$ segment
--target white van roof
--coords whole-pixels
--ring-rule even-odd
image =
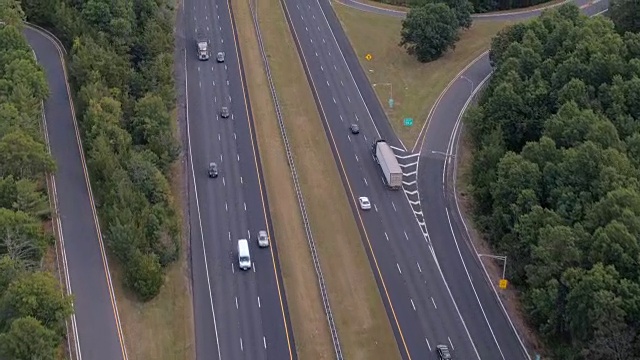
[[[238,241],[238,245],[239,251],[244,251],[248,252],[249,250],[248,243],[247,239],[239,239]]]

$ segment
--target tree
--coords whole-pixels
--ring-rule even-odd
[[[0,322],[4,328],[8,327],[12,320],[21,317],[31,316],[37,319],[46,327],[62,335],[64,327],[64,321],[71,313],[71,299],[63,294],[60,290],[58,281],[48,273],[36,272],[25,275],[19,278],[10,284],[2,299],[0,310],[1,317]]]
[[[163,272],[157,257],[152,254],[142,254],[138,252],[131,257],[127,273],[127,283],[138,295],[142,301],[147,301],[156,296],[159,292],[163,282]]]
[[[419,62],[429,62],[438,58],[450,49],[455,48],[455,42],[459,40],[458,29],[458,18],[453,10],[443,3],[436,3],[434,4],[427,4],[421,7],[410,9],[406,17],[402,22],[401,41],[399,45],[403,46],[407,49],[407,53],[416,57]]]
[[[17,178],[22,178],[24,177],[33,178],[45,172],[51,172],[55,170],[55,164],[53,160],[43,144],[37,141],[23,131],[17,130],[6,135],[0,139],[0,176],[12,175]]]
[[[8,332],[0,334],[0,358],[4,359],[23,360],[56,360],[57,349],[59,338],[53,331],[43,326],[40,321],[32,317],[28,316],[16,319],[12,322]]]
[[[612,0],[610,4],[609,15],[615,25],[616,29],[620,34],[624,34],[626,32],[632,32],[636,33],[640,32],[640,3],[636,0]]]

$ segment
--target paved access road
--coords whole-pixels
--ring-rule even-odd
[[[451,229],[443,202],[431,201],[420,195],[427,188],[442,193],[444,179],[442,169],[445,157],[435,157],[439,171],[424,171],[426,158],[435,153],[408,152],[392,131],[381,106],[329,2],[325,0],[304,1],[284,0],[286,14],[321,113],[334,155],[352,200],[352,207],[357,216],[372,265],[401,352],[405,358],[435,358],[435,344],[447,344],[459,359],[525,359],[529,357],[478,265],[472,267],[467,260],[477,258],[464,242],[459,244]],[[380,170],[371,158],[370,147],[375,138],[384,138],[393,146],[404,173],[404,191],[389,191],[383,187]],[[446,146],[434,150],[446,154],[450,132],[437,130],[446,126],[439,123],[428,130]],[[368,196],[373,204],[373,211],[363,213],[357,209],[356,200],[358,196]],[[537,10],[530,13],[507,13],[499,16],[509,20],[539,14]],[[463,104],[470,91],[460,83],[451,93],[462,97]],[[361,132],[358,136],[350,134],[347,127],[352,123],[360,124]],[[427,175],[418,179],[418,167]],[[459,252],[467,255],[461,262]],[[441,111],[454,113],[450,107]],[[380,10],[391,15],[397,12]],[[453,130],[454,120],[448,130]]]
[[[295,359],[296,354],[277,257],[276,239],[274,239],[256,141],[252,115],[250,110],[231,11],[227,1],[187,0],[184,4],[183,15],[178,24],[178,31],[183,37],[178,45],[184,50],[180,62],[185,66],[182,75],[186,90],[183,103],[186,112],[188,161],[189,203],[196,342],[196,358],[201,359]],[[253,267],[247,271],[238,269],[237,240],[243,238],[249,241]],[[198,61],[196,54],[196,29],[203,31],[210,41],[212,56],[208,61]],[[258,248],[256,239],[259,230],[268,230],[272,246],[268,248]],[[219,170],[218,178],[209,178],[207,172],[209,162],[216,162]],[[229,107],[229,118],[220,118],[221,106]],[[223,63],[216,62],[216,53],[222,50],[226,55]]]
[[[103,243],[98,223],[74,111],[72,106],[63,57],[63,49],[58,40],[46,32],[27,26],[24,32],[39,62],[43,66],[50,89],[50,95],[44,104],[44,114],[45,134],[51,152],[57,164],[57,170],[50,182],[50,188],[53,193],[52,197],[57,214],[54,218],[54,223],[60,244],[60,262],[67,266],[61,270],[68,291],[74,295],[74,314],[69,321],[71,339],[77,339],[76,343],[69,343],[73,359],[110,360],[127,359],[125,347]]]

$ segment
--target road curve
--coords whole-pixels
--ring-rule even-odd
[[[430,214],[426,221],[432,238],[435,251],[441,258],[449,260],[444,264],[445,275],[450,281],[464,279],[465,284],[458,289],[457,297],[469,299],[469,304],[476,308],[476,312],[481,315],[497,346],[506,359],[512,358],[508,353],[518,345],[524,346],[495,289],[484,266],[480,260],[480,256],[470,239],[468,229],[460,210],[456,193],[456,180],[455,171],[462,116],[477,93],[489,79],[493,71],[486,52],[469,64],[446,88],[432,110],[425,132],[419,144],[418,185],[421,206],[424,212]],[[583,12],[591,16],[605,12],[608,6],[608,0],[583,6]]]
[[[436,344],[449,344],[457,358],[472,359],[527,359],[531,357],[492,290],[480,268],[469,265],[468,259],[475,259],[468,247],[460,246],[455,236],[445,199],[441,198],[438,185],[446,182],[435,174],[442,173],[445,158],[408,151],[393,132],[381,106],[329,1],[319,0],[302,3],[292,0],[281,1],[308,79],[345,187],[352,200],[352,206],[399,348],[403,358],[433,358]],[[388,191],[383,187],[379,167],[371,160],[370,146],[373,139],[383,137],[392,145],[403,170],[404,190],[399,192]],[[418,178],[418,168],[425,169],[424,156],[434,160],[435,170],[426,179]],[[359,212],[356,199],[360,195],[368,195],[373,204],[372,212]],[[541,10],[534,10],[528,13],[500,13],[503,20],[536,15]],[[355,122],[361,126],[360,136],[348,134],[348,125]],[[426,195],[435,201],[426,201],[420,192],[429,184],[437,193]],[[446,89],[455,93],[461,91],[460,84],[455,83]],[[447,122],[433,122],[429,135],[440,125],[446,128]],[[449,147],[447,140],[450,132],[437,132],[444,136],[444,151]],[[476,62],[467,69],[476,69],[484,64]]]
[[[46,75],[51,94],[44,103],[43,120],[45,137],[49,149],[57,164],[57,172],[49,177],[50,196],[54,210],[54,225],[59,245],[59,263],[63,263],[62,270],[66,291],[74,296],[74,313],[69,322],[69,346],[72,359],[109,360],[127,360],[127,355],[106,255],[91,189],[68,83],[64,57],[66,53],[60,41],[47,31],[36,26],[25,25],[24,33]]]
[[[511,21],[520,20],[540,15],[545,10],[559,6],[565,3],[573,2],[580,7],[595,3],[593,0],[566,0],[562,2],[540,7],[533,9],[524,8],[511,11],[507,11],[484,13],[473,14],[471,18],[478,20],[488,20]],[[398,10],[367,3],[357,0],[333,0],[339,3],[358,10],[388,16],[399,18],[404,18],[407,12],[402,10]]]

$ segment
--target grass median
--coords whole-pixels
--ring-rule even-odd
[[[264,41],[302,189],[344,354],[348,359],[398,359],[400,355],[363,247],[355,221],[326,137],[313,98],[280,4],[278,0],[263,0],[258,3],[259,20]],[[282,142],[255,37],[247,0],[232,0],[242,48],[243,58],[256,124],[260,150],[278,246],[285,287],[298,353],[300,359],[331,359],[335,356],[306,239]]]
[[[454,51],[450,51],[438,60],[423,65],[410,56],[398,45],[400,41],[401,19],[360,11],[334,2],[334,8],[360,61],[368,76],[385,110],[388,118],[394,130],[407,147],[413,146],[433,104],[447,85],[464,67],[490,47],[491,37],[511,22],[476,20],[470,29],[462,32],[461,38]],[[414,118],[413,126],[408,127],[403,126],[403,118]],[[394,108],[390,109],[387,102],[391,95],[394,100]],[[372,58],[369,62],[364,57],[371,53]]]

